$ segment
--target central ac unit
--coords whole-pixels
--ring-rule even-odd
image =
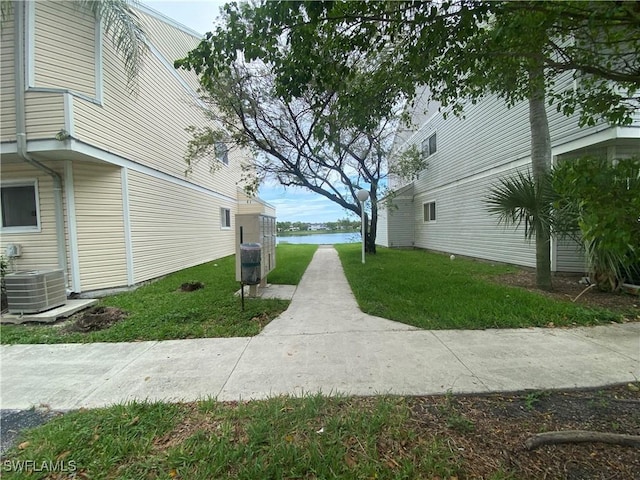
[[[65,280],[63,270],[40,270],[38,271],[27,271],[11,273],[5,276],[5,281],[9,313],[38,313],[66,304],[66,298]]]

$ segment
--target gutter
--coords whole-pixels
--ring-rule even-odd
[[[63,180],[60,174],[37,160],[29,154],[27,145],[25,96],[26,84],[25,76],[26,70],[26,46],[25,42],[27,1],[15,1],[13,6],[15,26],[15,43],[14,47],[15,65],[15,93],[17,154],[24,161],[50,176],[53,181],[53,185],[57,247],[58,266],[63,270],[65,277],[65,282],[68,286],[67,249],[64,226],[63,195]]]

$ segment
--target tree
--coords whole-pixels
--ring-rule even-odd
[[[600,289],[614,291],[619,289],[625,278],[630,281],[640,267],[640,193],[640,158],[617,159],[612,162],[604,158],[591,158],[587,157],[571,161],[566,161],[554,168],[552,179],[553,188],[556,193],[554,201],[554,229],[561,234],[573,235],[583,244],[592,279]]]
[[[325,91],[338,92],[337,106],[356,125],[367,128],[386,116],[400,100],[412,99],[418,85],[428,85],[433,97],[455,114],[461,114],[466,100],[479,98],[490,92],[502,96],[509,105],[524,100],[529,101],[530,113],[533,179],[537,183],[544,182],[550,167],[551,153],[545,103],[552,102],[566,115],[580,107],[581,123],[593,123],[600,117],[612,122],[627,123],[638,103],[640,84],[640,6],[630,2],[482,2],[460,0],[450,2],[268,2],[258,5],[227,5],[226,22],[189,55],[200,72],[213,78],[242,51],[248,60],[259,59],[270,65],[276,73],[276,92],[285,98],[305,94],[312,102],[321,98]],[[536,233],[537,281],[541,288],[551,288],[549,237],[541,230]],[[578,88],[558,93],[554,88],[557,74],[572,71]],[[359,75],[358,64],[371,64],[368,76]]]
[[[254,188],[266,177],[276,178],[281,185],[305,188],[325,197],[357,215],[361,216],[361,206],[355,193],[365,187],[370,193],[370,220],[366,245],[368,252],[375,253],[375,239],[377,224],[377,206],[381,191],[381,182],[386,176],[386,165],[391,148],[394,118],[384,119],[369,129],[357,128],[337,107],[336,94],[329,91],[312,99],[305,95],[288,98],[277,96],[274,76],[268,67],[258,63],[246,64],[239,59],[212,78],[203,75],[201,82],[206,94],[203,98],[210,106],[209,115],[220,128],[207,127],[194,131],[187,160],[189,164],[212,157],[206,153],[215,142],[224,141],[232,148],[241,147],[252,149],[256,155],[256,164],[246,168],[248,184]],[[178,65],[194,68],[197,64],[192,60],[183,60]]]
[[[104,30],[111,40],[117,52],[121,55],[127,76],[127,84],[133,93],[137,86],[136,79],[142,66],[147,49],[145,32],[136,13],[132,7],[138,4],[138,0],[78,0],[72,2],[76,8],[88,12],[97,19],[102,20]],[[9,0],[0,0],[0,17],[2,25],[9,17],[13,8],[13,2]]]

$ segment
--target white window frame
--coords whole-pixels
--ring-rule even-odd
[[[423,203],[423,223],[431,223],[436,222],[437,218],[437,209],[435,201],[432,201]],[[433,211],[433,216],[431,215]]]
[[[231,228],[231,209],[222,207],[220,209],[220,221],[221,229],[224,230],[230,230]],[[228,226],[226,221],[228,218]]]
[[[425,158],[435,154],[437,151],[437,140],[436,133],[430,134],[430,136],[423,140],[421,147],[422,148],[422,152]],[[433,139],[434,147],[432,151],[431,147],[431,140]]]
[[[39,196],[38,179],[21,179],[19,180],[3,181],[0,183],[0,187],[4,188],[7,187],[22,187],[29,186],[34,188],[34,195],[36,211],[36,226],[18,226],[4,227],[2,219],[2,211],[0,208],[0,230],[3,234],[20,233],[34,233],[41,232],[41,221]]]
[[[214,147],[215,156],[218,161],[223,164],[227,166],[229,165],[229,149],[225,142],[216,141]]]

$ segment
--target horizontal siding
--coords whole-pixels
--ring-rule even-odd
[[[35,65],[34,78],[36,87],[43,87],[69,89],[92,97],[96,97],[95,58],[95,19],[89,14],[74,6],[73,2],[61,1],[50,2],[38,1],[35,5]]]
[[[58,268],[58,263],[53,189],[53,182],[51,177],[25,163],[2,163],[2,181],[15,180],[25,180],[38,179],[38,195],[40,215],[41,231],[30,233],[10,233],[2,231],[0,237],[0,248],[3,253],[7,244],[13,243],[22,245],[22,256],[18,258],[12,263],[15,271]],[[47,165],[62,173],[61,167],[51,164]]]
[[[130,218],[135,282],[140,282],[234,253],[235,237],[233,228],[224,230],[221,228],[220,207],[231,209],[232,224],[238,205],[234,202],[222,202],[214,197],[130,170],[128,175]]]
[[[185,57],[187,52],[194,48],[196,44],[200,41],[200,37],[196,37],[169,24],[151,15],[140,12],[140,17],[145,31],[148,37],[152,39],[153,44],[168,62],[172,64],[174,61]],[[200,86],[197,76],[193,72],[178,68],[177,72],[184,81],[196,92]]]
[[[14,29],[13,14],[11,13],[2,25],[0,32],[0,127],[1,142],[15,141],[16,129],[15,90],[15,80],[14,75],[15,71],[14,56]]]
[[[490,186],[503,176],[515,173],[513,170],[480,178],[474,178],[464,182],[455,182],[432,192],[417,193],[414,199],[415,227],[416,246],[424,248],[491,260],[527,266],[535,266],[535,245],[524,240],[524,227],[515,230],[510,227],[498,226],[496,218],[489,214],[483,200],[489,192]],[[436,201],[436,222],[423,222],[423,203]]]
[[[388,222],[388,207],[384,206],[378,210],[378,219],[376,235],[376,244],[386,247],[389,247]]]
[[[523,228],[516,230],[497,225],[497,219],[488,213],[484,201],[492,184],[514,172],[515,168],[526,169],[530,162],[530,129],[527,102],[521,102],[508,109],[503,100],[494,96],[488,96],[475,104],[465,106],[464,118],[449,117],[445,120],[441,114],[434,115],[417,130],[407,143],[419,146],[435,132],[437,137],[437,152],[427,159],[427,167],[415,182],[415,230],[416,246],[464,255],[527,266],[535,266],[535,249],[533,243],[525,242]],[[611,127],[602,123],[586,128],[578,128],[578,114],[567,117],[556,111],[555,106],[550,106],[547,111],[553,147],[584,138]],[[437,221],[425,223],[422,217],[422,203],[436,200],[437,208]],[[571,74],[564,74],[556,83],[558,89],[572,88]]]
[[[29,140],[42,139],[53,139],[59,131],[65,128],[64,107],[64,98],[62,93],[53,93],[33,92],[26,92],[25,104],[27,135]]]
[[[126,285],[127,277],[121,179],[119,167],[94,163],[73,162],[73,178],[75,201],[75,212],[77,228],[78,254],[81,287],[83,291]]]
[[[388,239],[390,247],[409,247],[414,245],[414,203],[413,199],[402,198],[398,198],[393,201],[396,208],[392,208],[387,211],[388,231]]]
[[[585,261],[584,251],[580,245],[570,238],[561,238],[556,241],[556,271],[561,272],[582,273],[588,270]]]
[[[146,166],[235,198],[241,175],[241,163],[250,158],[246,151],[234,150],[229,153],[230,163],[211,172],[209,163],[205,160],[194,166],[192,173],[187,176],[184,157],[191,134],[184,130],[190,126],[202,127],[211,124],[194,98],[175,77],[173,68],[168,68],[151,51],[147,54],[137,82],[137,93],[133,95],[129,93],[121,60],[108,39],[105,39],[103,54],[104,87],[103,91],[104,105],[100,106],[78,99],[74,99],[75,136],[85,142]],[[147,33],[152,46],[161,45],[167,50],[164,54],[175,56],[178,49],[182,50],[181,57],[197,45],[198,39],[172,27],[157,29],[151,28]],[[144,13],[139,13],[146,24],[155,25]],[[168,58],[170,64],[175,58]],[[191,84],[195,85],[195,75]]]

